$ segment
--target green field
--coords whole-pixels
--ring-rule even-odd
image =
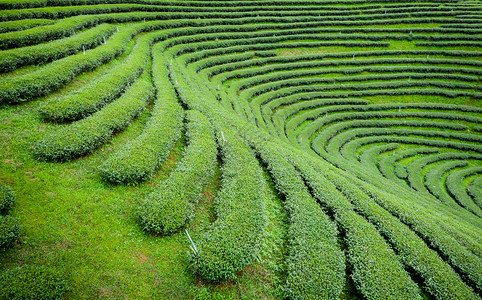
[[[249,0],[221,1],[196,0],[0,0],[0,299],[482,299],[482,1],[288,0],[267,1]]]

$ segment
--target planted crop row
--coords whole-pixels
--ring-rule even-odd
[[[465,153],[449,152],[443,152],[443,153],[426,156],[416,159],[407,166],[408,180],[411,186],[419,192],[422,193],[428,194],[427,188],[424,184],[421,174],[423,168],[430,164],[445,160],[462,159],[482,159],[482,155],[478,154]],[[478,215],[482,215],[482,211],[472,203],[471,204],[472,200],[467,202],[463,201],[462,202],[458,202],[461,206]]]
[[[414,84],[403,85],[399,83],[397,86],[392,85],[388,87],[395,87],[417,86],[422,85],[414,80],[433,80],[435,86],[446,87],[450,87],[454,89],[462,88],[479,90],[476,85],[453,82],[443,84],[436,80],[456,80],[474,83],[478,80],[476,76],[456,75],[441,73],[400,73],[404,70],[397,71],[393,74],[347,76],[331,77],[303,77],[313,75],[317,73],[324,74],[338,73],[337,70],[324,69],[319,71],[311,71],[298,73],[292,72],[287,72],[290,74],[278,73],[269,76],[257,77],[246,82],[240,82],[239,85],[233,85],[233,89],[239,92],[243,89],[250,89],[243,92],[243,97],[248,100],[265,92],[293,86],[324,84],[330,85],[330,89],[338,89],[337,82],[344,88],[345,86],[356,89],[355,85],[350,86],[346,83],[369,81],[379,81],[400,80],[404,79],[410,83],[413,78]],[[340,70],[344,75],[349,74],[354,70]],[[374,68],[374,72],[384,72],[383,68]],[[364,72],[361,70],[356,70],[356,74],[359,71]],[[311,73],[306,75],[302,73]],[[374,84],[382,84],[380,83],[371,83]],[[299,76],[304,78],[296,78]],[[373,87],[378,89],[378,86]],[[367,72],[372,70],[366,70]]]
[[[45,66],[36,71],[29,73],[25,75],[5,80],[0,83],[0,103],[15,103],[30,100],[36,97],[43,96],[61,87],[71,81],[77,74],[94,69],[124,52],[126,46],[131,37],[141,30],[143,26],[138,25],[133,28],[125,30],[116,34],[109,40],[107,44],[89,51],[85,55],[81,53],[60,59]]]
[[[458,41],[454,41],[440,42],[436,41],[432,42],[418,42],[417,41],[416,46],[431,47],[456,47],[460,46],[467,47],[481,47],[482,43],[478,42],[460,40]]]
[[[383,153],[395,150],[399,147],[399,144],[395,143],[389,143],[391,144],[387,144],[377,145],[372,147],[362,152],[359,158],[360,163],[366,167],[371,169],[374,171],[378,172],[378,169],[376,167],[379,155]]]
[[[447,133],[442,131],[426,130],[401,129],[385,128],[357,128],[341,133],[332,139],[326,148],[322,145],[323,142],[316,139],[313,140],[311,147],[316,153],[335,165],[343,169],[349,169],[351,173],[354,173],[369,181],[374,178],[367,177],[367,174],[361,166],[351,163],[343,158],[339,150],[343,145],[352,146],[348,143],[357,139],[369,144],[376,142],[383,143],[400,143],[429,146],[434,147],[444,147],[461,150],[465,150],[481,152],[482,148],[477,143],[463,142],[457,142],[439,139],[433,139],[433,137],[446,137],[450,135],[456,136],[459,134],[451,133]],[[359,143],[354,143],[352,148],[359,148]],[[348,151],[353,152],[353,150]]]
[[[0,49],[5,49],[14,48],[32,45],[51,40],[62,38],[73,35],[76,31],[93,26],[99,23],[99,18],[95,18],[90,16],[78,16],[80,17],[71,18],[58,21],[55,24],[32,28],[18,32],[9,32],[0,34]]]
[[[412,74],[415,76],[419,76],[423,79],[427,78],[429,80],[417,81],[412,81],[407,78],[405,74],[389,74],[385,75],[371,75],[329,78],[312,78],[293,80],[286,80],[267,84],[251,89],[242,96],[249,99],[266,92],[271,91],[285,89],[292,87],[298,87],[297,92],[319,91],[348,90],[357,90],[378,89],[384,90],[413,87],[430,87],[445,88],[458,93],[457,89],[465,89],[478,91],[482,89],[479,85],[463,83],[434,80],[430,80],[430,78],[437,77],[445,78],[447,75],[439,74],[433,74],[430,77],[426,74]],[[372,82],[356,84],[347,82],[365,81],[389,79],[391,78],[398,79],[398,81],[380,82]],[[482,94],[474,93],[474,96],[480,98]],[[405,76],[406,80],[401,81],[400,78]],[[338,80],[339,84],[335,84]]]
[[[304,18],[304,21],[312,21],[316,20],[329,21],[354,21],[378,19],[379,20],[390,19],[430,17],[434,18],[441,17],[451,17],[462,14],[467,14],[463,10],[451,11],[439,11],[427,10],[418,12],[409,13],[393,9],[389,14],[387,10],[383,11],[366,11],[366,14],[360,14],[361,10],[349,10],[345,11],[335,10],[319,10],[311,11],[307,10],[289,9],[283,6],[271,6],[266,8],[260,7],[254,10],[232,9],[220,7],[210,8],[187,7],[165,6],[130,4],[104,5],[89,5],[66,7],[52,7],[2,11],[2,21],[8,21],[26,18],[64,18],[78,15],[97,14],[107,14],[111,13],[143,11],[152,12],[169,12],[172,18],[180,18],[179,13],[198,15],[202,13],[205,17],[216,18],[243,18],[259,16],[268,17],[281,17],[288,18],[297,17]],[[236,10],[236,14],[231,13]]]
[[[383,190],[387,190],[392,193],[403,194],[412,191],[403,181],[400,185],[394,185],[392,181],[385,180],[383,177],[378,176],[374,173],[367,173],[365,168],[357,164],[351,163],[343,159],[334,156],[328,154],[321,149],[318,149],[314,143],[313,149],[323,157],[335,165],[349,171],[359,177]],[[378,143],[395,143],[413,145],[418,145],[436,147],[459,148],[468,148],[466,144],[429,139],[400,136],[378,136],[374,135],[360,138],[356,140],[354,149],[358,147],[358,145]],[[463,222],[468,222],[468,224],[479,224],[481,220],[477,217],[464,210],[458,209],[451,212],[455,215],[462,218]],[[410,200],[417,196],[418,201],[425,199],[430,200],[426,206],[431,207],[436,203],[440,203],[436,199],[432,198],[427,194],[423,194],[416,192],[416,196],[414,195]],[[443,207],[437,207],[443,210],[448,207],[444,205]],[[476,249],[480,246],[475,246],[470,249]]]
[[[461,113],[466,112],[481,113],[480,109],[468,106],[433,103],[396,103],[369,105],[359,105],[355,106],[343,105],[324,107],[325,99],[318,99],[308,104],[314,106],[322,106],[308,111],[290,120],[290,124],[288,128],[293,128],[300,125],[304,120],[311,119],[316,120],[304,129],[300,136],[307,139],[322,127],[327,125],[354,119],[411,118],[436,119],[443,119],[453,121],[463,121],[475,123],[482,123],[482,118],[468,114]],[[292,110],[290,106],[285,109],[285,113],[294,114],[300,110],[295,106]],[[405,109],[422,109],[428,111],[405,111]],[[446,110],[451,110],[458,111],[453,113],[440,112]],[[317,93],[313,96],[318,97]],[[460,127],[461,131],[465,128]],[[325,118],[318,118],[322,116]]]
[[[334,16],[357,15],[362,11],[358,10],[320,10],[319,7],[305,7],[305,9],[287,9],[286,6],[274,6],[264,7],[260,6],[242,7],[195,7],[197,6],[157,5],[133,4],[120,3],[115,5],[105,4],[98,4],[33,8],[17,10],[8,10],[0,11],[0,21],[8,21],[21,19],[36,18],[58,19],[81,15],[140,11],[153,12],[168,12],[173,13],[178,12],[193,13],[191,12],[204,13],[216,13],[235,12],[242,17],[246,17],[259,15],[268,16],[316,16],[320,15],[327,16]]]
[[[415,120],[381,120],[378,118],[397,117],[418,117],[423,118],[425,114],[417,112],[405,112],[397,114],[396,112],[377,112],[373,113],[356,113],[336,114],[333,118],[326,117],[326,120],[323,125],[333,124],[328,128],[325,128],[321,134],[316,136],[318,139],[328,141],[333,137],[344,131],[362,127],[366,128],[369,127],[424,127],[446,129],[462,131],[463,130],[467,130],[468,127],[464,125],[456,123]],[[471,140],[476,139],[476,136],[471,136]]]
[[[242,69],[227,73],[216,77],[221,83],[231,79],[235,79],[250,78],[266,74],[275,78],[284,75],[296,74],[294,70],[301,69],[297,72],[308,72],[306,75],[315,74],[323,74],[318,68],[337,67],[341,66],[341,68],[328,68],[325,73],[330,71],[334,73],[351,74],[359,73],[372,70],[375,72],[383,71],[384,72],[417,72],[421,73],[446,71],[480,75],[480,70],[473,68],[462,68],[457,66],[466,65],[480,67],[482,64],[477,60],[443,59],[407,58],[389,58],[367,59],[352,59],[348,60],[330,60],[303,62],[276,64],[272,64],[254,69]],[[442,67],[426,66],[427,63],[436,64],[453,64],[458,67]],[[407,64],[425,64],[425,66],[407,66]],[[276,71],[292,71],[290,72],[277,73],[271,74]],[[385,64],[391,66],[369,66],[372,65],[382,65]],[[348,67],[350,66],[363,66],[361,67]],[[313,70],[305,70],[310,67]],[[399,64],[403,66],[394,66]]]
[[[472,95],[477,96],[480,93],[469,93],[462,91],[454,91],[438,89],[399,89],[377,90],[354,91],[341,93],[331,92],[317,92],[315,88],[309,89],[304,86],[302,86],[300,93],[311,94],[316,94],[316,97],[324,99],[337,98],[346,99],[354,97],[372,96],[381,95],[395,96],[396,95],[439,95],[454,98],[452,97]],[[275,92],[269,92],[261,96],[254,98],[251,103],[253,110],[263,104],[278,98],[293,96],[298,95],[297,91],[299,91],[298,87],[294,88],[290,88]]]
[[[284,196],[285,206],[288,214],[289,226],[288,231],[289,245],[287,261],[287,290],[289,298],[300,299],[310,299],[314,298],[333,299],[339,297],[344,284],[345,263],[343,254],[337,242],[338,233],[336,227],[310,194],[302,179],[291,165],[279,153],[283,152],[280,147],[273,144],[265,144],[257,149],[267,166],[279,192]]]
[[[177,55],[182,55],[187,53],[191,53],[199,51],[206,51],[205,53],[199,54],[205,57],[212,55],[215,53],[224,55],[230,53],[251,51],[266,50],[289,48],[308,48],[333,46],[348,47],[388,47],[390,43],[386,42],[345,41],[324,41],[320,38],[316,38],[322,41],[308,42],[296,42],[288,40],[283,43],[275,43],[269,40],[282,40],[279,38],[257,38],[248,40],[246,44],[241,40],[214,42],[194,43],[192,44],[178,45],[178,51]],[[296,40],[295,36],[292,40]],[[256,40],[264,40],[264,42]]]
[[[307,92],[281,97],[271,96],[265,97],[261,96],[252,100],[251,107],[255,116],[256,116],[259,124],[263,125],[260,121],[264,120],[268,128],[272,119],[279,131],[283,131],[283,134],[292,135],[298,126],[307,120],[315,120],[301,131],[298,138],[306,141],[322,127],[333,122],[338,122],[350,119],[387,118],[394,118],[398,117],[409,118],[423,118],[436,119],[459,120],[470,122],[481,123],[482,119],[479,117],[467,114],[455,113],[447,113],[435,111],[406,112],[401,109],[446,110],[451,110],[461,112],[471,112],[480,113],[480,109],[468,106],[433,103],[395,103],[371,105],[358,105],[356,104],[368,104],[362,101],[354,102],[352,98],[344,97],[335,100],[329,98],[321,92]],[[410,94],[418,94],[416,90],[412,90]],[[292,139],[293,144],[297,144],[296,139]],[[383,112],[383,110],[392,110],[392,112]],[[349,112],[351,111],[359,111],[359,113]],[[346,112],[342,114],[335,114],[339,112]],[[410,91],[404,90],[401,94]],[[283,122],[289,118],[285,125]],[[262,117],[260,111],[262,106]],[[295,104],[292,103],[299,101],[299,103]],[[344,105],[343,101],[348,101]]]
[[[215,201],[215,211],[217,218],[211,226],[196,241],[199,256],[193,255],[192,260],[197,271],[204,279],[215,282],[225,281],[236,277],[236,273],[255,260],[258,255],[265,234],[266,218],[265,206],[267,185],[262,170],[251,149],[228,124],[235,118],[220,107],[212,106],[219,104],[204,84],[196,81],[188,81],[189,75],[184,73],[179,69],[179,65],[169,63],[169,67],[171,79],[182,101],[191,109],[199,110],[206,114],[216,131],[216,135],[222,158],[222,182]],[[165,56],[168,61],[170,57],[169,51]]]
[[[147,103],[154,98],[154,88],[146,72],[118,99],[91,116],[77,122],[61,127],[56,131],[46,135],[33,146],[33,150],[35,155],[38,159],[52,161],[65,161],[86,154],[90,153],[99,146],[103,144],[112,137],[113,133],[121,130],[127,127],[134,118],[143,110]]]
[[[199,257],[193,257],[198,271],[204,279],[215,282],[219,282],[235,278],[236,273],[255,260],[258,254],[265,231],[266,222],[265,209],[265,190],[267,186],[260,167],[251,149],[233,132],[226,128],[222,133],[218,130],[216,134],[221,151],[223,164],[222,184],[215,201],[217,219],[207,231],[203,233],[198,242]]]
[[[43,96],[61,87],[71,81],[77,75],[82,72],[89,71],[94,69],[124,52],[127,45],[133,36],[141,32],[151,31],[163,28],[166,25],[162,22],[147,22],[140,23],[114,34],[112,38],[108,40],[106,44],[86,52],[86,54],[79,53],[53,62],[42,67],[36,71],[20,76],[5,80],[0,83],[0,103],[15,103],[30,100],[36,97]],[[162,38],[161,33],[158,38]]]
[[[77,31],[91,27],[101,23],[120,23],[146,21],[159,20],[164,20],[165,18],[156,13],[140,13],[121,13],[94,15],[84,15],[58,20],[55,24],[37,27],[17,32],[9,32],[0,34],[0,49],[5,49],[23,47],[66,37],[76,34]],[[149,31],[161,28],[166,28],[172,25],[168,21],[162,22],[148,22],[143,26],[152,26],[143,31]],[[180,26],[186,23],[178,20],[176,23]],[[195,24],[202,22],[196,21],[190,21]],[[137,26],[142,25],[137,23]]]
[[[22,66],[32,64],[43,64],[70,55],[93,48],[101,44],[113,34],[115,30],[114,25],[103,24],[74,36],[54,41],[47,44],[43,44],[15,49],[8,50],[0,52],[0,72],[6,72],[14,70]]]
[[[359,91],[330,92],[332,85],[308,85],[291,88],[287,88],[277,91],[268,92],[262,95],[256,97],[251,100],[249,112],[253,113],[258,122],[263,122],[263,118],[260,111],[260,106],[263,104],[278,98],[298,95],[298,93],[318,93],[318,98],[347,98],[381,95],[388,95],[392,96],[397,95],[440,95],[452,98],[459,96],[467,96],[482,97],[482,94],[478,93],[473,93],[462,91],[456,91],[437,89],[423,88],[411,89],[379,89],[371,90],[368,88],[384,86],[391,87],[406,85],[404,82],[389,82],[382,85],[381,83],[370,84],[338,84],[337,86],[342,88],[352,88],[361,89]],[[430,85],[429,81],[421,81],[415,84],[416,85],[423,86]],[[443,82],[438,82],[434,84],[442,83],[439,85],[447,85]],[[329,90],[326,92],[317,92],[320,90]],[[363,86],[366,90],[361,90]],[[411,82],[407,82],[409,86]]]
[[[10,32],[24,30],[34,27],[41,26],[50,25],[55,22],[54,21],[46,19],[27,19],[23,20],[15,21],[4,22],[0,22],[0,33]]]
[[[482,177],[476,177],[472,182],[467,189],[467,190],[469,194],[474,200],[474,201],[482,210]]]
[[[413,282],[394,252],[372,224],[355,212],[353,207],[340,192],[330,182],[318,175],[316,180],[312,178],[314,171],[310,170],[311,176],[307,176],[309,167],[298,160],[294,163],[301,169],[305,179],[316,197],[332,214],[339,227],[342,231],[347,248],[347,259],[351,267],[351,277],[361,294],[368,299],[393,298],[400,298],[421,299],[419,287]]]
[[[447,142],[452,147],[462,150],[470,150],[480,152],[482,152],[482,147],[477,143],[480,143],[480,137],[475,135],[445,131],[433,130],[426,130],[387,128],[370,127],[356,128],[346,127],[350,131],[345,131],[332,138],[324,132],[315,138],[312,144],[316,144],[318,148],[324,146],[327,152],[333,155],[340,155],[339,149],[349,141],[358,138],[372,135],[377,136],[387,136],[391,135],[404,136],[419,136],[425,138],[429,138],[430,142]],[[450,142],[443,140],[431,139],[435,137],[450,140]],[[456,142],[452,142],[453,138],[462,141],[462,143]],[[364,122],[359,123],[362,127]],[[381,123],[377,123],[382,127]]]
[[[157,92],[152,115],[142,134],[135,139],[130,141],[121,149],[116,152],[106,161],[99,167],[102,178],[107,181],[114,183],[126,183],[136,181],[142,181],[151,177],[154,173],[158,166],[166,160],[175,142],[180,138],[183,118],[183,110],[178,102],[176,93],[169,80],[168,73],[163,57],[157,47],[153,47],[153,79]]]
[[[316,54],[293,56],[277,56],[266,58],[260,58],[229,64],[222,60],[223,64],[218,64],[215,62],[223,57],[211,57],[198,53],[192,54],[186,59],[186,63],[192,63],[200,60],[205,57],[209,57],[202,62],[207,65],[199,64],[195,71],[199,71],[207,67],[217,66],[207,73],[208,76],[214,76],[228,71],[232,71],[238,69],[253,67],[260,67],[267,64],[274,64],[278,63],[289,66],[294,63],[310,62],[314,64],[319,64],[323,59],[330,58],[353,58],[355,54],[355,58],[376,56],[399,56],[406,55],[417,56],[438,55],[458,57],[476,57],[480,56],[480,52],[474,51],[450,50],[378,50],[368,51],[356,51],[332,53]],[[464,60],[452,60],[443,61],[444,63],[465,64]],[[407,59],[402,57],[393,57],[395,62],[399,59]],[[480,62],[473,60],[473,64],[480,65]],[[421,60],[420,63],[426,62],[426,60]],[[386,62],[391,64],[393,61]],[[439,61],[438,57],[435,61]],[[256,72],[256,69],[251,70]]]
[[[396,252],[398,257],[409,270],[413,270],[422,280],[423,285],[430,294],[436,298],[453,299],[463,298],[477,299],[476,295],[469,286],[467,286],[456,272],[414,232],[402,222],[376,203],[372,198],[345,178],[338,171],[336,175],[320,164],[316,170],[312,170],[305,165],[303,173],[312,188],[320,199],[329,205],[341,207],[337,211],[343,211],[342,207],[354,209],[368,220],[385,237]],[[380,298],[381,295],[374,294],[374,298]],[[326,174],[326,179],[320,174]],[[400,282],[396,278],[394,282]]]
[[[477,202],[472,199],[463,185],[462,182],[465,178],[473,175],[477,175],[482,174],[482,167],[478,166],[474,166],[476,167],[467,168],[453,172],[447,177],[446,183],[446,187],[449,194],[459,203],[466,207],[471,211],[476,212],[482,212],[481,202],[477,201]],[[478,156],[478,160],[482,160],[482,158]],[[476,214],[480,216],[482,214]]]
[[[58,122],[62,122],[80,119],[89,115],[116,98],[142,73],[148,60],[151,48],[151,44],[159,37],[158,33],[154,32],[141,37],[137,42],[127,60],[121,65],[117,66],[101,77],[80,89],[60,99],[53,99],[47,102],[40,108],[39,112],[42,118],[48,120]]]
[[[471,7],[471,3],[453,3],[452,5],[453,0],[438,0],[427,3],[405,3],[401,0],[388,1],[386,0],[371,0],[367,1],[357,0],[328,0],[306,1],[281,1],[256,1],[254,6],[268,6],[272,5],[291,6],[333,5],[338,5],[343,4],[348,6],[334,6],[338,9],[345,9],[349,10],[354,9],[359,5],[366,5],[366,3],[375,3],[368,6],[373,8],[382,7],[382,2],[384,7],[396,7],[417,6],[421,5],[426,6],[438,6],[443,3],[452,7]],[[207,7],[217,6],[228,7],[248,7],[253,6],[253,1],[241,1],[237,0],[226,3],[222,1],[205,1],[201,0],[188,2],[180,1],[140,0],[129,0],[128,3],[134,3],[158,5],[166,5],[170,6],[175,5],[184,6]],[[78,5],[85,4],[85,0],[20,0],[14,3],[8,2],[2,3],[2,8],[16,9],[25,8],[51,6]],[[125,3],[125,1],[119,0],[93,0],[88,3],[95,4],[112,4]],[[401,3],[399,4],[390,4],[392,3]]]
[[[429,127],[431,131],[445,130],[449,130],[451,128],[445,128],[445,123],[431,122],[419,122],[415,121],[399,122],[398,125],[389,121],[385,123],[384,121],[380,121],[377,126],[373,126],[370,128],[383,127],[393,127],[391,126],[400,127],[407,127],[411,128],[416,127]],[[355,157],[355,153],[360,147],[368,144],[366,139],[361,140],[357,139],[351,139],[342,145],[338,151],[339,153],[344,159],[349,160],[356,162],[358,157]],[[330,153],[334,153],[334,149],[328,144],[325,149]]]
[[[433,195],[442,202],[448,205],[455,206],[458,205],[451,196],[447,193],[443,187],[443,183],[446,181],[443,178],[444,175],[452,170],[458,168],[465,167],[469,164],[465,161],[455,160],[457,161],[447,161],[440,164],[435,167],[426,173],[425,178],[425,185],[432,195]]]
[[[383,105],[379,106],[378,105],[356,106],[357,107],[343,105],[332,107],[322,108],[307,112],[306,115],[302,115],[303,118],[290,126],[294,126],[302,122],[306,118],[318,118],[308,126],[300,133],[299,137],[307,140],[323,127],[333,124],[335,127],[330,128],[330,133],[324,136],[333,136],[339,132],[346,129],[348,125],[343,125],[345,121],[356,120],[372,120],[377,123],[376,119],[389,118],[409,118],[432,119],[443,119],[452,121],[461,120],[471,122],[481,122],[482,119],[474,116],[461,114],[439,112],[437,111],[399,111],[395,110],[389,111],[384,111],[387,107]],[[456,130],[467,130],[466,126],[455,123],[450,123],[446,122],[444,126]],[[354,112],[347,111],[348,109],[358,111]],[[396,105],[392,105],[391,109],[395,109]],[[400,103],[399,110],[404,106]],[[393,120],[394,124],[401,121]],[[346,113],[335,113],[346,111]],[[318,117],[325,115],[322,119]]]
[[[355,106],[368,104],[369,102],[365,100],[356,98],[338,99],[316,99],[318,95],[312,94],[298,94],[298,95],[282,98],[275,99],[262,106],[262,115],[268,130],[272,126],[277,128],[271,132],[276,132],[280,136],[294,135],[294,130],[302,123],[307,120],[313,120],[324,113],[310,115],[310,112],[316,111],[313,108],[325,107],[325,114],[333,109],[337,110],[340,107],[344,107],[350,109]],[[296,115],[299,111],[303,111],[303,113]],[[297,142],[292,143],[297,145]]]
[[[216,164],[217,146],[211,125],[204,115],[197,111],[188,111],[186,116],[187,124],[187,129],[186,133],[188,141],[188,146],[184,153],[183,157],[167,180],[159,182],[155,191],[146,198],[142,202],[137,209],[137,214],[141,227],[148,232],[167,234],[174,232],[191,220],[194,206],[200,200],[202,190],[212,176]]]
[[[297,5],[293,8],[288,8],[285,4],[281,6],[275,4],[267,6],[252,4],[249,6],[199,6],[192,3],[189,6],[178,2],[128,1],[131,3],[116,3],[116,5],[104,4],[107,1],[90,3],[87,5],[81,2],[74,7],[60,6],[54,7],[38,7],[19,10],[5,14],[3,20],[34,18],[62,18],[82,14],[93,14],[136,11],[177,12],[253,12],[264,15],[272,15],[273,11],[281,11],[288,10],[292,12],[295,11],[300,15],[324,16],[331,15],[359,15],[360,13],[367,14],[389,14],[411,12],[420,13],[411,15],[416,16],[424,13],[439,12],[449,12],[454,13],[448,15],[453,15],[465,11],[472,11],[477,8],[456,7],[456,12],[453,8],[445,7],[436,7],[429,5],[424,5],[384,8],[372,5],[358,6],[354,8],[335,6],[322,6],[324,10],[320,10],[320,6],[310,5],[311,6],[302,5],[304,6]],[[49,2],[49,6],[54,4]]]
[[[356,26],[384,24],[388,22],[389,24],[408,23],[444,22],[449,20],[443,18],[438,20],[436,19],[405,19],[395,20],[355,21],[316,21],[302,17],[294,18],[290,19],[291,23],[287,24],[281,19],[274,17],[249,17],[233,19],[229,19],[233,14],[222,20],[221,16],[215,16],[219,19],[209,20],[199,20],[197,19],[207,17],[202,13],[173,15],[169,14],[161,14],[153,12],[134,12],[130,13],[116,13],[100,15],[92,15],[78,16],[60,20],[54,24],[30,29],[17,33],[12,32],[0,34],[0,49],[5,49],[30,45],[49,40],[56,39],[72,35],[78,30],[92,26],[102,22],[123,22],[159,20],[176,19],[183,19],[183,22],[177,20],[178,26],[184,23],[185,26],[194,25],[243,25],[253,23],[277,23],[282,28],[300,28],[326,26]]]
[[[417,207],[416,212],[413,206],[413,200],[404,199],[402,195],[398,197],[376,189],[358,180],[353,181],[358,185],[375,200],[376,203],[398,218],[407,225],[442,255],[447,262],[455,269],[474,290],[477,294],[481,289],[481,281],[482,273],[480,258],[465,247],[463,243],[454,238],[452,230],[465,230],[458,227],[458,223],[454,221],[449,223],[450,218],[450,214],[438,216],[434,217],[434,212],[426,208]],[[446,224],[451,224],[451,228]]]

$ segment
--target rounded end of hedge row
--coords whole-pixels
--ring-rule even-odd
[[[5,249],[11,246],[18,238],[20,234],[20,228],[21,230],[20,224],[18,218],[13,217],[9,216],[0,216],[0,249]]]
[[[229,232],[229,228],[227,231],[221,230],[215,230],[206,234],[197,244],[197,247],[199,255],[191,254],[191,262],[195,271],[204,279],[210,282],[219,283],[236,278],[236,273],[240,271],[244,265],[250,262],[250,259],[243,261],[242,253],[239,252],[239,248],[236,244],[240,242],[232,239],[232,236],[228,237],[225,234]],[[227,243],[223,246],[218,246],[223,243]]]
[[[14,191],[8,186],[4,185],[0,185],[0,215],[6,214],[8,210],[12,207],[16,200],[16,197]]]
[[[16,267],[8,270],[0,275],[0,299],[62,299],[67,289],[67,285],[66,281],[61,279],[62,278],[58,271],[42,266],[30,265],[26,265],[21,267]]]
[[[264,216],[251,218],[251,222],[243,223],[242,217],[238,219],[238,224],[232,221],[224,222],[217,222],[215,226],[210,230],[204,233],[201,239],[196,242],[196,246],[200,256],[195,255],[191,256],[191,262],[195,270],[206,280],[215,283],[219,283],[229,280],[236,279],[238,273],[247,265],[253,262],[258,255],[262,237],[259,235],[264,235]]]
[[[156,146],[151,144],[147,140],[149,136],[145,135],[139,137],[131,142],[108,158],[98,169],[103,181],[114,184],[127,184],[133,182],[141,182],[150,179],[154,173],[156,168],[164,159],[157,158],[151,153],[155,153]]]
[[[153,193],[140,204],[137,211],[138,220],[141,227],[148,232],[168,235],[176,231],[187,223],[191,218],[193,210],[193,204],[188,201],[182,201],[187,196],[168,188]],[[176,203],[176,205],[172,205],[172,201]]]

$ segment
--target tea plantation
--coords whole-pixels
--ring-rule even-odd
[[[482,299],[482,1],[336,0],[228,0],[0,0],[0,299]]]

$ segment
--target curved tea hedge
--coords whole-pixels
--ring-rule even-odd
[[[169,234],[175,231],[181,227],[192,218],[194,205],[198,202],[201,197],[202,190],[213,174],[216,160],[217,150],[213,131],[209,122],[199,111],[188,111],[186,116],[187,124],[186,134],[188,141],[188,146],[184,153],[184,156],[168,179],[159,183],[156,190],[146,199],[140,205],[137,210],[138,219],[140,224],[143,229],[149,232]]]
[[[279,230],[285,233],[283,257],[274,269],[283,270],[272,298],[311,299],[361,298],[366,299],[480,299],[482,288],[482,135],[481,36],[480,17],[482,7],[478,1],[439,0],[415,2],[392,0],[166,1],[148,0],[106,1],[25,0],[0,2],[0,106],[35,112],[39,122],[48,123],[47,130],[38,133],[30,150],[41,163],[72,161],[84,155],[98,155],[96,150],[129,126],[142,111],[147,119],[137,136],[128,139],[102,160],[97,160],[96,174],[113,189],[115,184],[147,185],[156,185],[136,202],[135,216],[142,229],[162,240],[165,235],[175,235],[191,221],[216,168],[220,165],[221,181],[212,208],[214,220],[195,237],[196,245],[189,257],[191,267],[201,279],[214,283],[232,281],[251,267],[267,270],[263,249],[270,238],[268,191],[272,185],[286,216]],[[154,176],[185,132],[187,141],[178,161],[165,181]],[[18,235],[18,227],[11,217],[1,217],[5,225],[3,246],[11,243]],[[4,214],[13,203],[10,191],[0,189],[0,211]],[[12,293],[21,282],[8,274]]]

